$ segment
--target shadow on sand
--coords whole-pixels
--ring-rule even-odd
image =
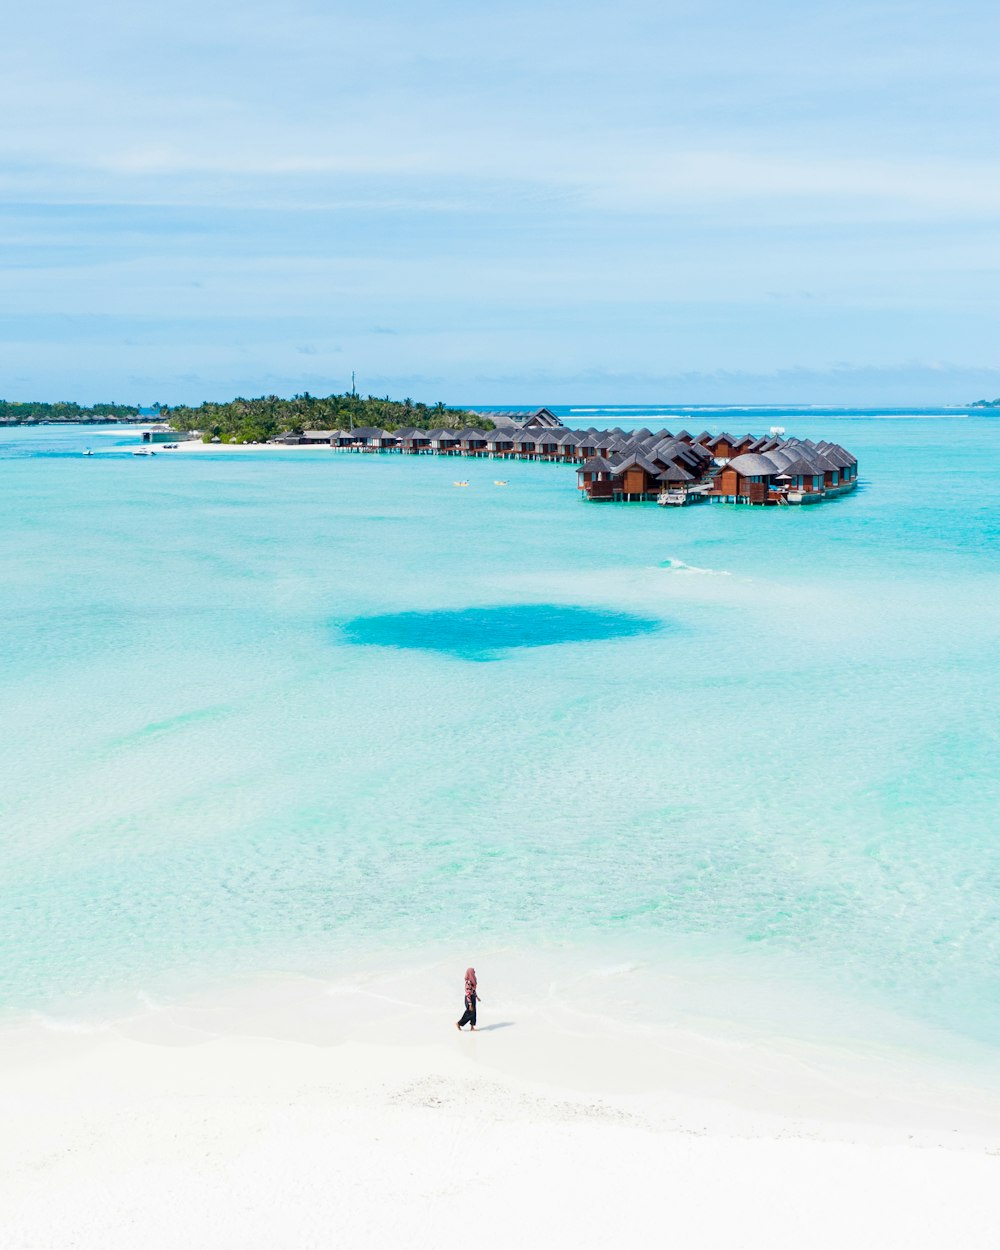
[[[514,1026],[515,1022],[509,1021],[505,1022],[499,1022],[481,1026],[477,1026],[476,1032],[482,1033],[480,1032],[492,1031]]]

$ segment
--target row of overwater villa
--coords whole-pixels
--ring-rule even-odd
[[[485,412],[495,429],[385,429],[317,430],[279,436],[274,443],[324,445],[351,452],[420,454],[545,461],[577,465],[578,484],[587,499],[597,501],[654,501],[667,506],[709,501],[756,505],[806,504],[846,493],[857,485],[857,458],[837,444],[783,437],[783,431],[774,429],[766,436],[719,434],[640,430],[567,429],[547,408],[529,412]]]

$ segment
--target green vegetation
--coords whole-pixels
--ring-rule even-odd
[[[178,406],[160,409],[160,417],[178,431],[201,431],[206,442],[217,436],[223,442],[263,442],[283,433],[298,433],[310,429],[327,429],[369,426],[387,429],[451,427],[473,424],[480,428],[492,428],[492,423],[466,410],[448,408],[442,403],[431,406],[408,399],[399,401],[373,396],[364,398],[350,393],[319,398],[304,392],[290,399],[268,396],[250,399],[238,398],[226,403],[206,402],[197,407]]]
[[[67,422],[72,423],[131,421],[140,419],[138,407],[111,403],[101,404],[85,407],[70,401],[52,403],[32,402],[17,402],[0,400],[0,424],[27,424]]]
[[[973,408],[1000,408],[1000,397],[993,400],[982,399],[974,402],[969,406]]]

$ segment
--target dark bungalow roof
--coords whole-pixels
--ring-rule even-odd
[[[533,410],[476,410],[479,414],[488,418],[496,424],[506,424],[524,426],[561,427],[563,423],[550,409],[543,407]]]
[[[774,463],[776,467],[780,468],[796,459],[798,455],[796,451],[783,448],[774,448],[767,452],[767,457]]]
[[[777,466],[767,456],[757,453],[744,453],[730,460],[727,467],[734,470],[742,476],[769,476],[775,473]]]
[[[608,461],[602,457],[598,456],[588,458],[578,469],[577,472],[582,473],[586,472],[590,473],[610,471],[611,467]]]
[[[666,482],[677,481],[682,482],[694,480],[694,475],[679,465],[675,464],[668,466],[663,472],[658,475],[658,480]]]
[[[458,432],[458,437],[464,441],[485,441],[488,433],[478,428],[470,427],[466,428]]]
[[[798,460],[793,461],[789,464],[783,467],[782,472],[790,476],[822,476],[823,470],[821,466],[818,466],[803,458]]]
[[[655,477],[660,469],[645,457],[637,453],[632,453],[612,466],[612,471],[617,475],[634,466]]]
[[[711,441],[712,436],[708,430],[704,430],[696,437],[695,441],[699,443],[706,443]]]
[[[693,467],[700,467],[712,458],[710,453],[700,448],[695,444],[688,444],[672,439],[658,444],[653,450],[653,454],[658,459],[665,461],[681,460]]]
[[[302,437],[315,441],[328,441],[334,436],[336,432],[332,430],[304,430]]]
[[[448,429],[431,430],[431,442],[459,441],[460,437],[456,431]]]
[[[710,441],[710,445],[714,446],[724,442],[732,446],[738,444],[740,440],[728,432],[723,432],[713,437]]]
[[[679,440],[687,442],[694,442],[692,435],[685,429],[683,429],[674,436]]]
[[[486,438],[487,443],[492,444],[498,444],[502,442],[507,442],[513,444],[517,436],[515,431],[509,427],[492,431],[487,433]]]

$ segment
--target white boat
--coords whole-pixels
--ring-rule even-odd
[[[157,453],[151,449],[143,447],[133,450],[131,454],[134,456],[152,456]]]
[[[81,453],[85,456],[90,456],[94,455],[94,452],[88,448]]]

